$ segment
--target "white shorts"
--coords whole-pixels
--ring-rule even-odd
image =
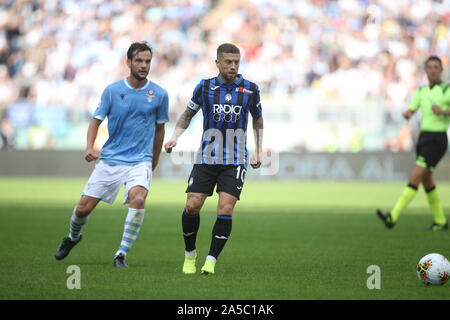
[[[114,166],[108,165],[100,161],[96,165],[83,191],[82,195],[100,199],[105,202],[112,204],[115,200],[122,184],[125,186],[123,204],[127,204],[129,202],[128,195],[130,188],[137,186],[141,186],[149,190],[152,174],[151,163],[140,163],[133,165],[116,165]]]

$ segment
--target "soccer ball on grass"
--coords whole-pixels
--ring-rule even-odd
[[[447,258],[440,254],[436,253],[431,253],[421,258],[418,264],[416,269],[418,278],[426,285],[441,285],[445,284],[450,277],[450,263]]]

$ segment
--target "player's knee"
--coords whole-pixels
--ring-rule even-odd
[[[220,204],[218,208],[218,213],[221,214],[226,215],[230,215],[232,214],[234,209],[234,205],[233,204],[223,203],[225,204]]]
[[[86,204],[78,204],[75,211],[76,215],[80,218],[85,217],[89,215],[93,209],[94,208],[90,205]]]
[[[188,201],[185,208],[188,213],[191,214],[199,214],[199,213],[201,209],[201,204],[197,202],[193,201]]]
[[[130,203],[133,208],[144,208],[145,204],[145,196],[141,195],[135,195],[130,199]]]
[[[426,176],[426,169],[424,168],[416,168],[411,174],[408,183],[417,186],[423,181]]]

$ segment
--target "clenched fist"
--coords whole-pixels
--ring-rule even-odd
[[[169,140],[164,146],[165,150],[167,153],[171,153],[173,148],[175,147],[177,143],[176,140]]]
[[[85,153],[85,160],[88,162],[94,161],[98,159],[99,155],[98,156],[98,152],[93,149],[87,149]]]

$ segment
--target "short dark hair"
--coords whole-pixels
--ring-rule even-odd
[[[239,49],[236,45],[229,43],[222,43],[217,49],[217,58],[218,58],[224,53],[229,53],[240,54],[240,50]]]
[[[435,55],[428,57],[425,62],[425,68],[429,62],[432,61],[437,61],[440,65],[442,69],[443,64],[442,66],[442,60],[437,56],[433,56]]]
[[[132,60],[133,56],[134,56],[138,53],[144,51],[150,51],[150,52],[153,57],[153,52],[151,47],[150,47],[146,41],[142,41],[144,42],[136,42],[132,43],[127,52],[127,58],[130,60]]]

